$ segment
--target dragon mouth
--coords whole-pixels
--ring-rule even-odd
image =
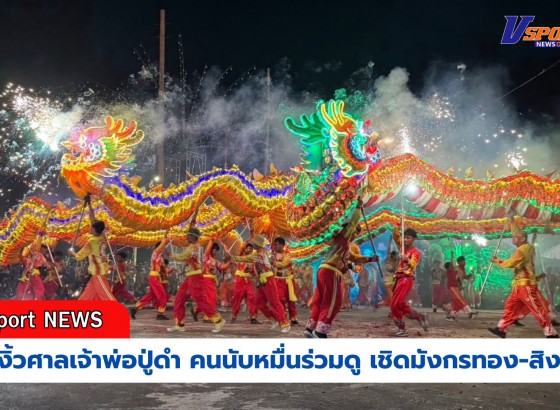
[[[76,152],[77,151],[72,150],[72,152],[64,154],[61,159],[61,162],[63,166],[77,166],[77,165],[82,163],[81,157],[80,153]]]

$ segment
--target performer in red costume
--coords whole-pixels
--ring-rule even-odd
[[[89,264],[88,271],[91,276],[78,300],[116,300],[111,290],[107,277],[109,270],[109,265],[106,256],[107,243],[103,236],[105,225],[103,221],[96,220],[91,205],[91,200],[89,195],[85,198],[85,202],[89,207],[89,213],[91,224],[91,228],[90,232],[92,236],[84,247],[77,253],[71,247],[68,252],[71,256],[75,256],[76,260],[80,261],[87,258]]]
[[[45,257],[46,252],[48,251],[46,245],[41,245],[42,237],[40,233],[32,244],[24,248],[20,258],[24,266],[22,274],[16,289],[16,293],[13,300],[44,300],[45,288],[41,276],[40,269],[47,267],[47,260]]]
[[[297,315],[297,306],[296,308],[297,297],[295,291],[295,281],[291,257],[288,251],[285,250],[286,244],[285,238],[280,237],[274,238],[273,247],[273,253],[272,264],[274,268],[276,276],[278,292],[280,300],[283,306],[287,306],[290,320],[292,326],[299,326]]]
[[[325,261],[321,264],[317,273],[317,285],[312,300],[311,314],[306,326],[304,336],[310,338],[327,338],[332,326],[333,321],[340,310],[342,303],[342,290],[341,288],[344,276],[348,274],[348,266],[350,262],[362,263],[373,262],[379,259],[375,256],[368,257],[356,255],[350,251],[350,243],[360,219],[361,213],[355,211],[349,223],[345,224],[340,232],[333,237],[330,242],[330,251]],[[360,202],[357,209],[361,206]]]
[[[259,279],[258,278],[252,263],[237,263],[235,274],[234,283],[231,323],[235,323],[240,309],[241,303],[245,298],[249,311],[251,324],[261,324],[257,319],[257,312],[258,312],[255,294],[254,281]],[[242,255],[251,255],[254,250],[252,243],[246,243],[244,247],[240,250]]]
[[[259,278],[259,285],[257,291],[257,305],[259,310],[269,319],[273,321],[271,329],[273,329],[280,325],[282,334],[290,331],[290,323],[286,318],[285,310],[280,302],[277,286],[277,280],[274,275],[269,256],[265,248],[265,238],[260,235],[256,235],[250,241],[253,246],[256,250],[250,255],[238,256],[232,256],[233,262],[252,263]]]
[[[517,247],[513,256],[507,260],[500,260],[495,257],[491,261],[502,268],[513,268],[515,276],[512,285],[512,291],[505,303],[503,316],[499,321],[496,327],[487,329],[492,333],[502,338],[506,337],[508,327],[512,324],[517,321],[527,308],[535,316],[544,333],[547,338],[558,338],[558,333],[552,325],[548,312],[548,307],[543,302],[539,294],[537,281],[535,277],[535,270],[534,261],[535,251],[533,246],[527,242],[528,237],[526,232],[519,229],[511,218],[510,224],[513,235],[513,242]]]
[[[206,285],[204,280],[202,268],[202,249],[198,241],[201,233],[195,225],[198,210],[193,216],[187,235],[188,246],[181,254],[171,255],[171,260],[181,261],[185,263],[186,280],[182,283],[177,292],[174,303],[174,308],[175,326],[166,330],[171,331],[185,331],[185,305],[189,293],[196,304],[198,309],[205,314],[214,325],[213,333],[219,333],[223,328],[225,321],[218,312],[215,305],[211,305],[206,296],[205,289]]]
[[[167,299],[167,295],[163,286],[161,278],[161,270],[164,264],[163,254],[168,243],[170,242],[166,235],[162,241],[157,243],[151,257],[151,264],[150,273],[148,278],[149,290],[136,304],[130,311],[131,317],[135,320],[137,311],[142,309],[151,304],[155,307],[157,311],[156,320],[169,320],[169,317],[164,314],[166,309]]]
[[[414,247],[414,243],[417,237],[417,232],[410,228],[405,230],[404,235],[404,255],[401,255],[400,261],[395,274],[395,282],[391,306],[391,314],[398,329],[394,336],[407,337],[408,333],[405,327],[404,316],[417,321],[426,332],[428,328],[426,316],[412,309],[407,302],[407,298],[414,285],[415,275],[415,270],[420,262],[422,256],[420,251]],[[396,235],[394,237],[396,243],[400,246],[400,236]],[[394,233],[397,233],[397,229],[395,229]]]
[[[208,243],[204,256],[203,263],[203,274],[205,290],[204,290],[208,303],[216,309],[217,303],[217,287],[220,277],[222,277],[230,265],[230,263],[222,263],[217,258],[220,248],[219,244],[211,240]],[[192,314],[197,316],[201,312],[197,304],[197,307]],[[205,315],[205,321],[210,321],[210,319]]]
[[[446,262],[445,265],[447,281],[447,286],[451,302],[450,304],[445,307],[448,312],[446,320],[451,321],[455,321],[457,316],[460,311],[463,311],[471,318],[479,312],[472,311],[461,292],[461,283],[458,279],[458,272],[453,268],[453,264],[450,262]],[[458,260],[464,260],[464,256],[460,256]]]
[[[116,274],[119,275],[120,280],[116,279],[113,285],[112,290],[113,295],[118,299],[121,298],[124,302],[135,303],[136,299],[128,290],[126,282],[126,260],[128,257],[127,253],[123,251],[115,253],[115,259],[117,264],[116,269]]]

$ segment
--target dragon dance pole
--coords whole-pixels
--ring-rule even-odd
[[[238,236],[229,248],[229,250],[233,249],[234,245],[236,244],[238,240],[242,238],[243,233],[247,230],[248,226],[248,223]],[[225,249],[225,246],[224,247]]]
[[[86,205],[87,202],[84,199],[84,203],[83,205],[81,214],[76,231],[74,238],[72,242],[71,248],[69,248],[73,250],[75,246],[81,225],[85,211]]]
[[[375,245],[374,244],[369,226],[367,220],[363,206],[360,206],[360,207],[365,224],[368,235],[374,254],[374,255],[378,256],[376,263],[381,276],[383,278],[383,274],[379,260],[379,257],[376,251]]]
[[[497,256],[501,242],[504,236],[508,222],[508,218],[506,218],[503,229],[498,242],[497,246],[495,250],[492,258],[493,258]],[[487,272],[479,293],[482,295],[484,288],[488,278],[493,265],[492,259],[491,260]]]
[[[49,254],[54,269],[58,279],[61,287],[64,287],[62,280],[55,263],[51,249],[47,241],[46,244]],[[50,212],[47,216],[46,224],[46,228],[48,228],[49,221],[50,217]],[[48,229],[45,229],[46,232],[48,232]]]
[[[404,218],[404,183],[401,189],[401,257],[404,257],[405,252],[404,251],[404,231],[405,227]]]
[[[118,280],[119,283],[122,283],[119,272],[118,273],[117,263],[110,243],[106,230],[103,231],[111,257],[114,265],[114,269],[117,269],[116,276]],[[91,215],[95,215],[92,207],[91,202],[89,202],[89,206],[91,213]]]
[[[451,258],[451,263],[454,264],[455,260],[455,246],[454,246],[450,237],[447,238],[450,246]]]
[[[53,267],[57,276],[58,279],[61,286],[62,287],[64,287],[63,284],[62,280],[55,263],[51,249],[48,243],[48,241],[46,244],[49,254],[52,264],[53,262]]]
[[[547,292],[547,296],[551,295],[548,279],[546,275],[545,269],[544,262],[540,249],[540,248],[536,243],[537,238],[537,234],[536,231],[533,235],[533,244],[534,244],[541,263],[542,273],[545,274],[544,279],[545,285]],[[554,309],[554,301],[549,300],[549,305],[550,303]]]

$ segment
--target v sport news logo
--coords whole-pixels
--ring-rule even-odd
[[[521,40],[525,42],[534,42],[535,47],[542,48],[560,48],[560,27],[550,27],[530,26],[528,25],[534,21],[535,16],[504,16],[506,19],[506,24],[502,38],[501,44],[516,44]],[[519,24],[518,22],[518,18],[520,18]]]

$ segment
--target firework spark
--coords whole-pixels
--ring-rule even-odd
[[[520,171],[522,167],[527,165],[522,154],[519,152],[515,152],[511,153],[508,153],[506,156],[507,160],[508,168],[513,168],[516,172]]]
[[[488,242],[488,239],[478,234],[473,234],[471,237],[472,240],[479,246],[487,246]]]

